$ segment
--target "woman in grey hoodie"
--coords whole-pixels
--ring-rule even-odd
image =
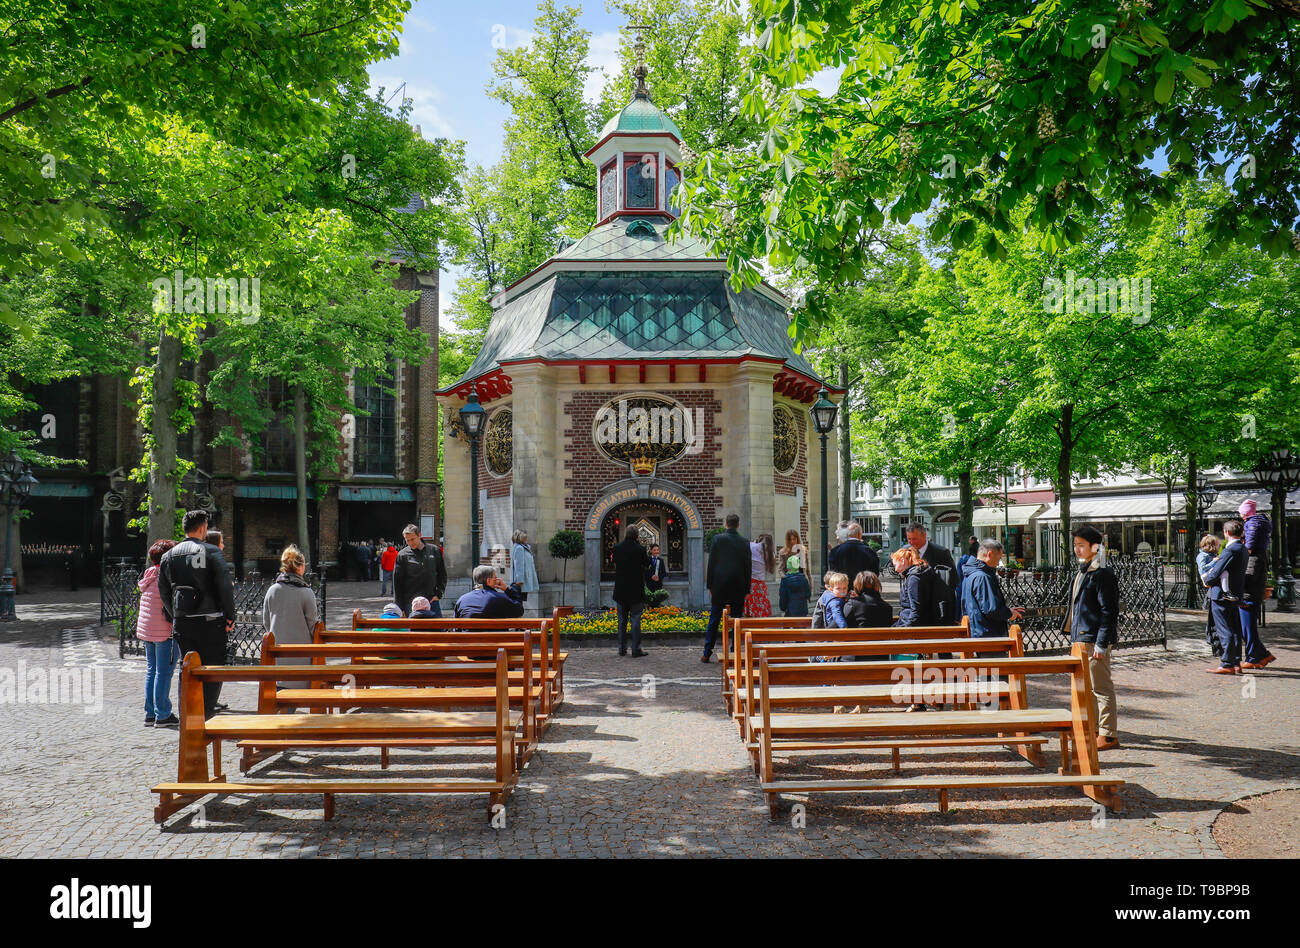
[[[305,558],[297,546],[290,544],[283,552],[281,558],[281,571],[267,591],[262,612],[263,626],[273,634],[276,645],[299,644],[311,644],[318,617],[316,602],[312,587],[302,578],[305,571]],[[279,681],[278,688],[305,688],[309,685],[304,681]],[[311,664],[305,660],[295,661],[280,656],[276,664]]]

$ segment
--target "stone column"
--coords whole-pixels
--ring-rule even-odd
[[[446,562],[449,578],[470,578],[477,556],[471,556],[470,520],[472,507],[470,492],[470,453],[468,443],[452,436],[449,429],[444,440],[444,474],[443,487],[447,520],[444,526]],[[445,416],[449,411],[454,418],[456,411],[465,404],[464,400],[453,396],[440,399]]]
[[[739,365],[727,390],[727,405],[724,411],[727,421],[724,439],[724,474],[726,485],[723,516],[734,511],[741,516],[740,532],[751,538],[775,529],[775,492],[772,439],[773,381],[778,367],[768,363],[749,362]]]
[[[551,537],[565,523],[562,511],[563,474],[559,468],[565,450],[560,443],[564,422],[560,413],[553,369],[538,364],[510,365],[513,455],[512,478],[513,528],[527,531],[535,559],[539,582],[546,583],[559,578],[562,565],[549,554],[547,545]]]

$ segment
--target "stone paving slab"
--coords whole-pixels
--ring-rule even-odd
[[[99,602],[87,593],[59,603],[19,604],[20,623],[0,629],[0,669],[81,667],[102,676],[102,710],[92,714],[73,704],[0,703],[0,856],[479,857],[751,856],[958,857],[978,856],[1223,857],[1209,829],[1218,813],[1234,799],[1300,785],[1300,621],[1272,616],[1267,639],[1280,661],[1258,675],[1228,680],[1203,674],[1210,661],[1191,620],[1168,652],[1153,648],[1121,652],[1114,661],[1123,748],[1103,755],[1104,770],[1126,779],[1124,812],[1100,817],[1090,800],[1066,788],[953,793],[950,813],[939,814],[932,798],[918,794],[831,794],[789,798],[782,821],[771,822],[746,754],[720,702],[717,665],[701,665],[697,648],[653,646],[646,659],[619,658],[610,648],[572,648],[565,705],[520,780],[500,829],[488,825],[483,797],[339,797],[334,821],[322,821],[320,796],[222,798],[188,810],[160,829],[152,822],[152,785],[176,774],[176,731],[142,727],[143,659],[117,660],[115,643],[74,632],[96,626]],[[277,774],[358,776],[378,770],[375,751],[300,754],[272,763]],[[1006,751],[905,755],[906,770],[931,773],[971,761],[992,772],[1021,772],[1028,766]],[[427,776],[486,759],[472,750],[394,756],[393,773]],[[1065,682],[1031,678],[1031,706],[1066,702]],[[887,769],[887,755],[868,762],[847,758],[829,765],[833,777]],[[254,686],[238,685],[226,690],[232,711],[253,710]],[[331,599],[330,616],[336,623],[353,607],[349,598]],[[806,825],[794,826],[792,802],[806,805]],[[234,748],[226,749],[226,771],[237,775]]]

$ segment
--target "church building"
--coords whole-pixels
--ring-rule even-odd
[[[560,604],[562,564],[547,553],[547,541],[560,529],[582,532],[586,556],[567,565],[568,605],[611,606],[611,548],[630,526],[639,529],[646,545],[658,543],[668,565],[671,602],[690,608],[704,607],[705,535],[734,511],[747,537],[771,533],[778,548],[790,528],[813,550],[820,525],[820,446],[807,411],[823,384],[836,402],[840,396],[793,347],[787,333],[788,299],[767,283],[737,293],[729,287],[726,263],[690,237],[667,241],[683,141],[677,124],[650,100],[642,64],[632,101],[604,127],[587,157],[598,169],[598,219],[590,232],[493,297],[494,314],[481,351],[464,376],[438,394],[444,413],[445,552],[452,573],[464,578],[473,562],[506,568],[513,531],[526,531],[537,562],[543,610]],[[479,445],[480,549],[471,557],[470,445],[456,414],[474,392],[487,414]],[[833,506],[838,480],[833,443],[828,486]]]

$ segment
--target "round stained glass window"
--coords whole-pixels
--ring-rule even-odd
[[[773,452],[774,466],[777,471],[784,474],[792,472],[798,462],[800,441],[802,432],[793,412],[783,406],[775,406],[773,416]]]

